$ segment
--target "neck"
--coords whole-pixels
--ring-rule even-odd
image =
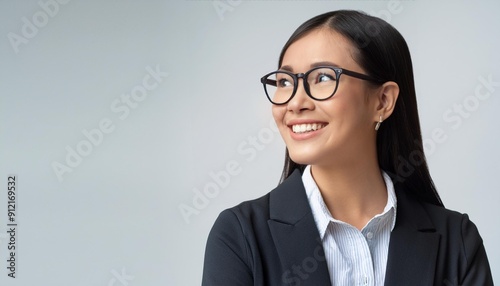
[[[371,218],[377,214],[382,213],[387,201],[387,191],[384,180],[376,160],[361,160],[351,164],[340,164],[343,166],[311,166],[311,173],[315,181],[330,212],[334,218],[350,224],[359,229],[363,228]]]

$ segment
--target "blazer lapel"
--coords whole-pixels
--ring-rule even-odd
[[[388,258],[385,281],[385,286],[396,285],[434,285],[434,275],[440,237],[425,211],[418,201],[412,198],[402,189],[396,190],[397,200],[397,211],[396,224],[391,234],[388,254]]]
[[[315,223],[302,181],[300,172],[297,169],[292,175],[273,191],[270,195],[270,219],[268,223],[281,263],[283,272],[280,273],[283,284],[319,286],[317,285],[331,285],[330,279],[321,240]]]

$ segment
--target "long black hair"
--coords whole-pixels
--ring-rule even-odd
[[[400,92],[392,115],[383,122],[378,130],[376,142],[379,167],[390,175],[395,186],[404,185],[405,190],[412,193],[422,200],[436,205],[443,206],[429,172],[424,153],[418,113],[411,58],[406,42],[400,33],[392,26],[383,20],[358,11],[340,10],[319,15],[307,21],[296,29],[284,46],[281,52],[278,65],[280,68],[285,53],[290,45],[313,30],[326,27],[340,34],[350,41],[357,50],[354,53],[354,60],[364,69],[367,74],[384,81],[395,81],[399,86]],[[285,179],[296,169],[303,171],[306,166],[294,162],[290,157],[287,148],[281,182]]]

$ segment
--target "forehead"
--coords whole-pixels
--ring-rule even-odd
[[[281,67],[282,66],[290,67],[295,72],[304,72],[317,62],[330,62],[340,67],[348,69],[360,68],[354,60],[355,48],[345,37],[336,32],[325,28],[313,30],[299,39],[289,46],[284,55]]]

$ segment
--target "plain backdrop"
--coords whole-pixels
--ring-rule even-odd
[[[272,123],[271,110],[259,80],[262,75],[275,69],[281,47],[297,26],[317,14],[336,9],[356,9],[384,18],[397,28],[407,40],[412,53],[420,115],[431,173],[446,207],[468,214],[479,228],[487,250],[495,281],[500,281],[499,175],[500,165],[498,110],[500,106],[500,38],[498,34],[500,1],[318,1],[66,1],[2,1],[0,5],[0,187],[0,285],[181,285],[200,285],[206,237],[217,215],[224,209],[269,192],[278,182],[283,162],[284,146]],[[18,175],[17,206],[17,266],[15,279],[7,277],[7,174]],[[436,131],[443,140],[432,139]]]

